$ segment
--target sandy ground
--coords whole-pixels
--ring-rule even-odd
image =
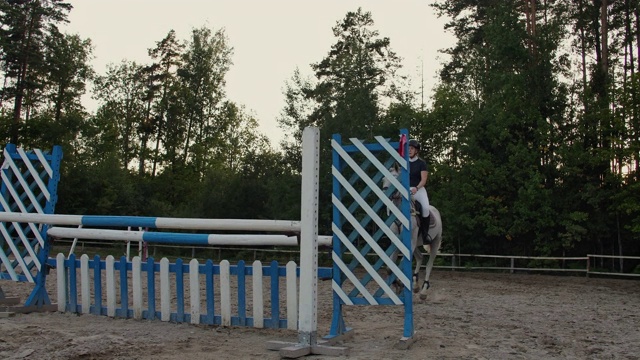
[[[429,298],[423,302],[414,297],[417,340],[409,350],[398,350],[393,347],[401,336],[403,328],[403,308],[396,306],[370,307],[347,307],[345,315],[346,324],[355,329],[354,337],[341,345],[349,348],[349,355],[337,357],[313,355],[306,359],[600,359],[640,359],[640,281],[561,276],[434,271]],[[266,343],[273,340],[297,342],[297,334],[289,330],[262,330],[235,327],[229,328],[107,318],[98,316],[55,313],[32,313],[0,318],[0,359],[169,359],[197,358],[208,359],[280,359],[279,352],[266,349]],[[328,334],[331,316],[331,302],[330,281],[319,284],[319,336]],[[25,300],[34,285],[1,281],[0,285],[7,296],[17,296]]]

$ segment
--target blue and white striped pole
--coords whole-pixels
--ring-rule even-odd
[[[59,225],[93,227],[144,227],[160,229],[203,230],[248,231],[283,232],[300,233],[300,221],[284,220],[262,220],[240,219],[211,219],[189,218],[146,217],[138,216],[115,216],[81,215],[45,214],[39,213],[0,212],[0,221],[5,222],[37,223]]]

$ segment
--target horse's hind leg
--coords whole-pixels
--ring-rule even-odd
[[[429,258],[426,266],[425,273],[425,277],[420,290],[420,299],[424,300],[427,296],[427,291],[430,287],[430,281],[429,283],[430,274],[432,270],[434,265],[435,259],[439,250],[440,245],[441,241],[441,236],[439,235],[435,237],[430,245]]]

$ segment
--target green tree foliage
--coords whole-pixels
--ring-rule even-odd
[[[58,31],[72,7],[60,1],[0,1],[0,70],[4,78],[0,101],[0,133],[31,148],[63,144],[65,154],[57,213],[237,218],[299,219],[302,130],[311,125],[321,129],[320,233],[330,233],[331,205],[331,134],[370,140],[375,135],[396,138],[399,128],[409,128],[411,136],[421,140],[430,169],[428,186],[431,202],[441,210],[444,223],[445,250],[478,253],[532,255],[637,254],[640,249],[640,126],[639,113],[640,17],[638,0],[524,0],[438,0],[433,8],[448,21],[446,28],[458,39],[454,46],[443,51],[447,57],[428,105],[418,105],[400,73],[401,61],[391,49],[391,41],[374,30],[373,14],[363,10],[350,11],[332,28],[335,41],[324,58],[310,65],[308,77],[297,68],[285,84],[284,105],[278,121],[286,136],[277,152],[258,130],[258,120],[248,106],[227,97],[225,77],[232,65],[232,46],[223,29],[196,28],[182,41],[173,29],[148,49],[149,63],[136,63],[125,59],[95,76],[88,63],[92,57],[91,40]],[[91,80],[98,109],[88,114],[79,100]],[[625,269],[636,265],[617,261],[616,267]]]
[[[176,72],[181,63],[181,52],[185,46],[177,40],[175,30],[170,30],[166,37],[156,43],[156,47],[148,50],[149,56],[156,61],[149,66],[149,72],[152,74],[149,83],[149,91],[148,100],[153,106],[152,122],[155,129],[155,136],[156,140],[153,150],[153,155],[152,176],[155,176],[158,164],[163,162],[160,156],[162,144],[166,153],[165,159],[176,159],[176,153],[177,143],[170,141],[171,137],[169,136],[168,125],[175,116],[177,112],[173,106],[176,102],[177,85]]]
[[[220,30],[214,33],[205,27],[193,31],[191,40],[187,44],[182,64],[178,71],[178,75],[181,86],[180,99],[184,107],[184,116],[183,120],[184,128],[183,138],[184,144],[183,163],[192,165],[197,173],[202,173],[208,166],[214,150],[225,146],[225,139],[231,129],[230,117],[219,116],[219,110],[225,95],[225,76],[231,64],[232,49],[228,45],[228,41],[224,32]]]
[[[149,51],[151,64],[140,64],[125,60],[118,64],[109,64],[106,74],[95,76],[93,97],[101,104],[96,113],[89,117],[78,144],[78,155],[69,173],[74,176],[73,187],[60,190],[70,197],[86,197],[85,189],[77,187],[84,182],[92,195],[89,201],[77,200],[62,203],[73,210],[92,213],[141,214],[172,216],[267,217],[283,213],[277,206],[292,187],[290,173],[282,163],[280,154],[272,150],[267,138],[257,131],[258,122],[244,107],[227,98],[224,78],[231,64],[232,51],[223,30],[213,31],[204,27],[194,29],[189,39],[181,42],[172,30]],[[286,187],[275,193],[271,191],[279,182],[274,177],[285,178]],[[89,205],[92,201],[96,204],[92,212]]]
[[[136,155],[140,154],[141,142],[141,136],[145,129],[146,115],[146,95],[144,67],[133,62],[123,61],[119,64],[110,64],[105,75],[97,76],[95,80],[94,97],[102,103],[94,118],[94,122],[97,134],[92,134],[91,138],[86,140],[92,143],[101,142],[105,146],[110,147],[109,152],[115,152],[120,161],[121,166],[126,169],[133,165],[133,160],[139,160]],[[94,144],[91,148],[98,149],[100,145]],[[101,159],[98,152],[94,158]]]
[[[8,100],[12,106],[10,133],[10,142],[19,144],[20,131],[25,119],[29,119],[31,111],[38,106],[46,75],[45,53],[47,46],[48,38],[59,36],[57,25],[66,21],[71,5],[59,0],[42,1],[38,0],[21,1],[11,0],[2,0],[0,6],[0,67],[5,79],[0,97],[4,108],[4,101]]]
[[[23,142],[25,147],[40,148],[49,148],[57,144],[63,145],[64,154],[72,155],[75,147],[80,146],[78,141],[81,133],[85,128],[88,114],[81,102],[81,97],[86,93],[86,85],[93,75],[93,71],[89,63],[92,51],[90,40],[80,38],[80,36],[56,33],[47,39],[44,55],[45,63],[43,75],[40,80],[42,85],[41,92],[41,104],[23,127]]]
[[[321,217],[322,231],[330,231],[331,208],[330,204],[331,182],[331,151],[330,142],[331,134],[338,133],[362,139],[373,139],[373,135],[397,136],[399,130],[393,127],[392,117],[384,117],[386,104],[398,101],[400,92],[396,85],[402,80],[397,74],[401,61],[391,49],[389,38],[381,37],[378,31],[374,29],[374,22],[371,13],[359,9],[354,12],[348,12],[344,18],[333,27],[333,33],[336,39],[329,52],[320,62],[311,65],[315,78],[314,82],[303,78],[297,70],[285,90],[285,107],[279,120],[282,127],[292,134],[298,145],[285,143],[286,154],[290,156],[288,164],[300,164],[299,147],[302,130],[307,126],[318,126],[321,132],[321,177],[320,181]]]
[[[637,1],[493,1],[482,3],[464,0],[438,1],[435,7],[440,14],[451,19],[446,26],[457,38],[457,45],[444,51],[450,56],[441,71],[441,84],[437,87],[427,119],[441,132],[431,137],[432,145],[439,150],[436,161],[443,165],[435,196],[445,202],[441,210],[457,231],[449,236],[462,251],[484,251],[500,253],[557,254],[611,251],[622,254],[624,248],[638,249],[637,235],[631,231],[637,211],[625,199],[634,198],[637,155],[634,151],[637,135],[637,92],[633,90],[637,59]],[[456,196],[456,203],[446,201]]]
[[[550,146],[553,122],[561,118],[563,109],[562,90],[552,73],[558,59],[557,42],[548,39],[561,33],[561,22],[555,20],[553,9],[547,9],[549,16],[546,23],[538,26],[536,34],[530,34],[517,3],[507,1],[475,7],[468,1],[447,1],[439,4],[437,9],[454,19],[449,25],[458,35],[458,45],[447,51],[453,58],[443,69],[442,77],[444,84],[438,93],[434,106],[439,116],[451,118],[449,125],[444,125],[445,134],[453,134],[456,145],[443,144],[443,148],[452,152],[446,158],[456,171],[447,171],[452,180],[447,185],[459,192],[457,199],[461,203],[451,207],[454,227],[464,230],[455,235],[467,238],[474,236],[478,239],[469,250],[490,249],[494,252],[533,253],[535,249],[549,251],[557,247],[551,241],[557,215],[551,203],[554,186],[551,169],[557,167],[557,163],[545,158],[545,152]],[[467,89],[463,95],[447,91],[449,86]],[[446,190],[446,194],[453,195],[453,190]]]

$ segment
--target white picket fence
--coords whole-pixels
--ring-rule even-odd
[[[118,261],[111,255],[102,260],[97,256],[91,260],[86,254],[77,259],[74,255],[67,257],[59,253],[55,259],[50,259],[48,263],[56,268],[58,311],[124,318],[143,319],[228,326],[248,326],[258,328],[279,328],[298,329],[298,282],[299,270],[295,262],[289,261],[284,267],[273,261],[265,266],[257,260],[247,267],[243,260],[234,265],[225,259],[216,265],[210,260],[202,264],[195,258],[185,264],[180,258],[172,264],[166,257],[155,263],[153,259],[144,261],[138,256],[128,262],[124,256]],[[321,276],[330,276],[331,268],[318,269]],[[263,299],[266,292],[272,295],[267,299]]]

